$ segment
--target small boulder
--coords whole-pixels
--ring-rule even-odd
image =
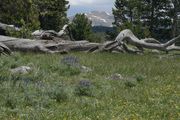
[[[83,80],[79,81],[79,82],[76,87],[75,90],[75,94],[79,95],[80,96],[90,96],[88,97],[94,96],[93,93],[94,95],[94,90],[93,92],[94,87],[90,80]]]
[[[84,87],[88,87],[92,86],[92,84],[90,80],[83,80],[79,81],[79,84],[77,85]]]
[[[32,71],[31,67],[25,66],[21,66],[10,70],[12,72],[10,73],[17,74],[26,74],[30,72],[31,71]]]
[[[114,50],[113,49],[112,53],[117,53],[117,54],[121,53],[121,52]]]
[[[124,79],[121,74],[116,73],[114,74],[107,78],[110,80],[123,80]]]
[[[87,73],[88,72],[92,72],[92,69],[86,66],[81,66],[81,72]]]
[[[152,53],[156,54],[160,54],[160,51],[158,50],[152,50]]]

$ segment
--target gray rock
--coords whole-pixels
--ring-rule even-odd
[[[152,53],[159,54],[160,54],[160,51],[158,50],[152,50]]]
[[[90,80],[82,80],[79,82],[79,86],[86,87],[90,87],[92,84]]]
[[[81,66],[81,72],[86,72],[84,73],[91,72],[92,72],[92,69],[86,66]]]
[[[114,74],[107,78],[110,80],[123,80],[124,79],[121,74],[116,73]]]
[[[32,71],[31,67],[25,66],[21,66],[10,70],[12,72],[10,73],[17,74],[26,74],[30,72],[31,71]]]
[[[121,53],[121,52],[113,50],[112,53],[117,53],[117,54]]]

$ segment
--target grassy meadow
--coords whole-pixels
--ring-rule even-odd
[[[0,120],[178,120],[180,117],[180,56],[169,56],[165,54],[160,55],[154,54],[137,55],[104,53],[88,54],[90,53],[73,53],[66,55],[62,55],[56,54],[52,55],[48,54],[34,54],[15,53],[10,56],[0,56]],[[66,56],[76,56],[79,60],[79,64],[86,66],[93,70],[88,72],[83,72],[77,67],[67,65],[62,62],[62,59]],[[30,66],[33,70],[29,73],[24,75],[11,73],[10,69],[15,68],[20,66]],[[121,74],[123,78],[117,80],[111,79],[110,76],[116,73]],[[81,86],[80,81],[86,81]]]

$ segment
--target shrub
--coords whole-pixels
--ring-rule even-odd
[[[61,63],[67,65],[68,66],[79,67],[80,66],[80,62],[78,58],[74,56],[65,56],[61,61]]]
[[[126,81],[125,84],[125,86],[131,88],[136,86],[136,85],[135,81]]]
[[[141,82],[144,81],[145,77],[141,75],[140,75],[136,76],[136,78],[137,82]]]
[[[86,14],[76,14],[70,26],[71,31],[72,35],[75,40],[87,40],[89,36],[90,34],[91,36],[92,30],[91,24],[92,24],[90,20],[89,22],[89,19],[84,15]]]
[[[77,86],[76,85],[75,94],[76,94],[80,96],[93,96],[93,91],[94,87],[90,81],[88,80],[81,80]]]
[[[61,86],[53,86],[55,87],[51,88],[48,94],[49,94],[50,98],[54,99],[58,102],[63,102],[67,100],[68,98],[68,94],[66,90],[65,91],[65,87]]]

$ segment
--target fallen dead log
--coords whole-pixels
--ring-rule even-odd
[[[71,40],[73,40],[73,38],[70,32],[69,25],[67,24],[65,24],[62,29],[58,32],[57,32],[53,30],[38,30],[34,31],[31,35],[35,38],[37,39],[52,40],[55,38],[53,37],[63,38],[65,36],[69,36],[67,37]]]
[[[66,51],[86,51],[92,48],[93,47],[101,45],[98,43],[91,43],[87,41],[67,41],[63,40],[59,41],[55,41],[51,40],[52,41],[46,40],[37,40],[25,39],[10,37],[4,36],[0,36],[0,42],[8,48],[9,48],[13,51],[31,52],[35,52],[50,53],[64,53]]]
[[[80,51],[97,52],[101,52],[106,51],[110,52],[137,53],[142,53],[144,50],[144,48],[150,49],[154,49],[162,51],[166,51],[166,52],[175,50],[180,51],[180,47],[179,46],[175,46],[175,42],[180,41],[180,35],[174,38],[166,43],[161,43],[156,40],[152,38],[148,38],[140,40],[129,30],[127,29],[128,30],[123,30],[117,37],[114,41],[110,41],[103,43],[93,43],[86,41],[78,41],[58,40],[50,40],[52,41],[46,40],[36,40],[26,39],[16,38],[4,36],[0,36],[0,43],[1,49],[9,51],[11,51],[7,48],[9,48],[14,51],[31,52],[53,53],[66,53],[70,51]],[[129,44],[137,47],[137,49],[134,49],[128,46],[127,43]]]
[[[118,42],[120,46],[124,46],[128,41],[128,45],[129,44],[136,46],[138,48],[140,47],[141,48],[154,49],[162,51],[166,51],[166,52],[175,50],[178,51],[180,50],[180,46],[175,46],[175,43],[179,41],[180,41],[180,35],[172,39],[165,43],[161,43],[156,40],[152,38],[148,38],[144,39],[141,40],[136,37],[132,32],[131,30],[127,29],[120,32],[120,33],[117,37],[115,41],[117,41]],[[141,49],[138,50],[142,51]]]

